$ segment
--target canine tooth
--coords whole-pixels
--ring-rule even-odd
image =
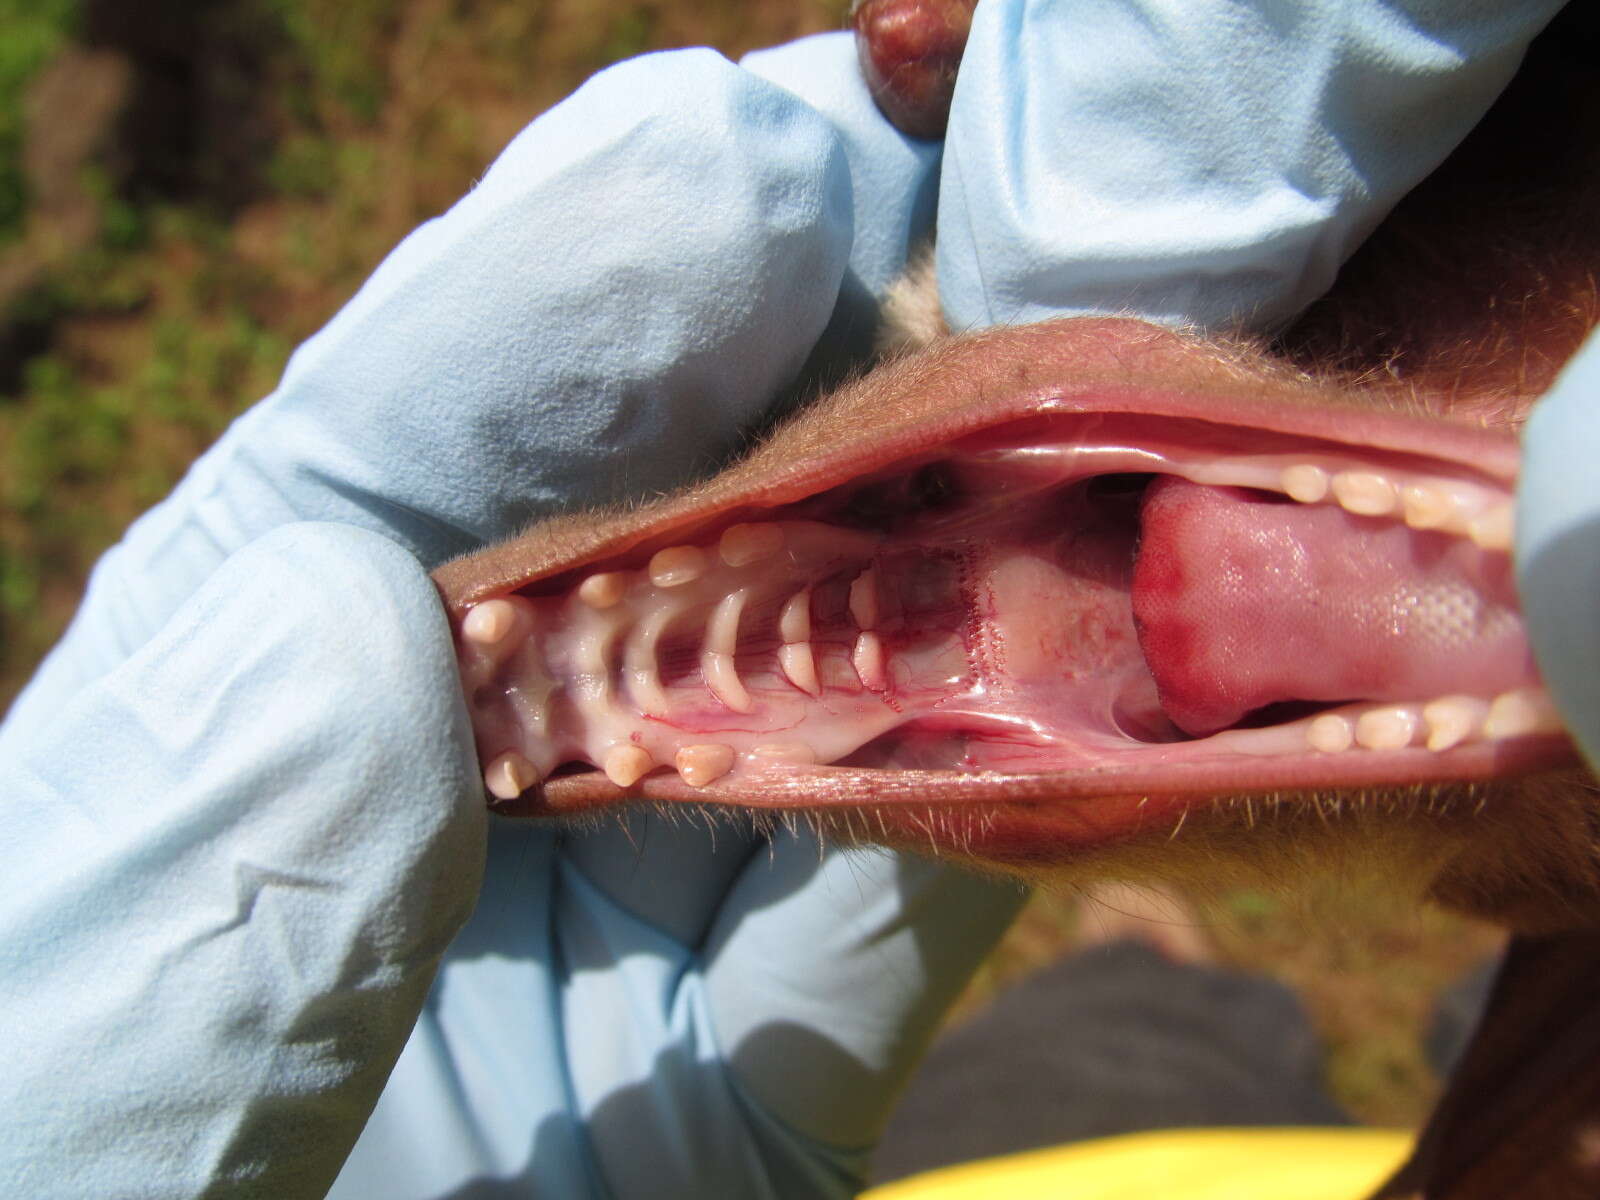
[[[629,787],[650,771],[654,765],[651,755],[642,747],[635,745],[615,745],[606,752],[603,767],[604,772],[611,781],[621,787]]]
[[[708,688],[727,708],[738,713],[750,713],[753,709],[753,702],[738,675],[733,657],[729,655],[707,651],[701,657],[702,676]]]
[[[802,691],[814,697],[820,696],[821,690],[811,647],[808,642],[782,644],[778,652],[780,667],[789,682]]]
[[[467,640],[482,646],[493,645],[503,640],[515,624],[516,610],[511,601],[501,598],[494,598],[482,602],[472,607],[462,619],[461,632]]]
[[[758,524],[748,523],[730,526],[722,535],[719,542],[719,554],[725,564],[734,567],[744,566],[775,554],[784,545],[784,534],[781,526],[774,524]]]
[[[491,794],[501,800],[514,800],[540,779],[539,772],[532,762],[519,752],[509,751],[495,758],[485,770],[485,784]]]
[[[1302,503],[1317,503],[1326,498],[1329,487],[1329,475],[1327,471],[1312,464],[1297,464],[1283,469],[1280,476],[1280,482],[1283,489],[1292,499]]]
[[[1428,731],[1427,746],[1430,751],[1440,752],[1454,747],[1473,734],[1480,726],[1488,710],[1488,705],[1479,698],[1467,696],[1448,696],[1431,701],[1423,707],[1422,716]]]
[[[748,595],[744,588],[726,595],[719,601],[707,623],[704,650],[730,656],[735,652],[740,617]]]
[[[1333,476],[1331,482],[1332,491],[1340,507],[1356,515],[1377,516],[1388,514],[1394,510],[1397,499],[1396,487],[1387,478],[1372,472],[1344,471]]]
[[[1486,551],[1510,551],[1513,539],[1513,509],[1511,503],[1501,503],[1473,518],[1468,525],[1468,532],[1473,542]]]
[[[811,746],[800,742],[785,742],[756,745],[748,752],[748,756],[753,759],[766,762],[785,762],[806,765],[817,763],[817,754]]]
[[[604,609],[612,607],[621,600],[626,590],[627,581],[624,572],[601,572],[589,576],[579,585],[577,592],[579,599],[594,609]]]
[[[1405,523],[1411,528],[1419,530],[1430,530],[1443,528],[1451,522],[1458,510],[1456,499],[1444,488],[1428,484],[1409,484],[1401,490],[1401,500]]]
[[[656,718],[665,718],[668,708],[667,697],[653,662],[649,667],[635,667],[627,671],[629,697],[641,712]]]
[[[623,671],[628,681],[628,691],[633,703],[644,713],[658,718],[666,716],[667,704],[665,692],[661,685],[656,656],[656,646],[666,627],[677,614],[671,608],[658,608],[648,613],[629,633],[623,649]]]
[[[652,556],[648,566],[648,575],[654,585],[660,588],[676,587],[692,582],[700,577],[709,565],[704,550],[692,545],[681,545],[662,549]]]
[[[785,602],[781,612],[779,625],[781,640],[786,643],[804,643],[809,641],[811,634],[810,607],[810,590],[801,590]]]
[[[875,570],[868,568],[860,573],[850,584],[848,604],[852,617],[860,630],[871,630],[876,627],[878,618],[878,602]]]
[[[851,654],[851,662],[863,686],[869,691],[880,692],[887,688],[887,678],[884,652],[881,640],[878,635],[870,631],[859,633]]]
[[[731,746],[723,744],[702,744],[683,747],[675,755],[675,764],[684,782],[692,787],[704,787],[728,773],[734,763],[734,751]]]
[[[1351,722],[1343,716],[1329,713],[1318,716],[1308,723],[1306,734],[1307,742],[1312,749],[1325,753],[1339,753],[1349,749],[1354,741]]]
[[[1417,724],[1417,714],[1409,708],[1391,707],[1367,710],[1359,715],[1355,726],[1355,740],[1360,745],[1371,750],[1395,750],[1407,747],[1415,733]]]
[[[1490,703],[1483,729],[1484,734],[1492,740],[1539,733],[1560,733],[1563,728],[1560,718],[1548,694],[1541,688],[1529,687],[1515,689],[1499,695]]]

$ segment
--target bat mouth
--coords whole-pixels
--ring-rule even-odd
[[[523,544],[437,573],[456,619],[463,680],[491,794],[551,813],[637,796],[773,808],[971,804],[1098,806],[1099,816],[1209,795],[1486,779],[1567,761],[1572,753],[1535,670],[1516,601],[1510,557],[1516,448],[1512,435],[1336,396],[1300,380],[1254,377],[1183,339],[1138,327],[1148,369],[1129,375],[1122,322],[1068,322],[961,343],[940,364],[890,371],[700,490],[594,528],[553,528]],[[1110,379],[1095,356],[1115,335],[1122,352]],[[892,401],[947,388],[914,413]]]

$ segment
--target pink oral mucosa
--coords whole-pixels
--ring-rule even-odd
[[[759,807],[1060,800],[1481,779],[1566,760],[1561,726],[1533,666],[1516,605],[1510,561],[1515,443],[1511,435],[1396,412],[1336,410],[1260,395],[1239,401],[1105,386],[1034,392],[952,432],[947,414],[879,449],[830,454],[755,498],[636,514],[594,556],[455,600],[461,670],[490,794],[509,800],[543,781],[542,800],[553,812],[635,795]]]

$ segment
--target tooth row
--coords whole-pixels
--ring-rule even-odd
[[[1363,516],[1398,516],[1410,529],[1433,530],[1469,537],[1483,550],[1505,552],[1511,549],[1514,519],[1512,502],[1488,497],[1483,490],[1433,479],[1397,480],[1380,472],[1365,470],[1330,471],[1311,462],[1284,466],[1279,475],[1279,486],[1291,499],[1310,505],[1330,500],[1350,513]]]
[[[1303,727],[1306,746],[1324,754],[1338,754],[1356,747],[1371,750],[1397,750],[1410,747],[1420,739],[1429,751],[1442,752],[1468,741],[1489,740],[1562,732],[1562,722],[1547,692],[1537,686],[1510,690],[1490,700],[1464,695],[1442,697],[1420,705],[1378,705],[1358,711],[1326,712],[1299,724]]]

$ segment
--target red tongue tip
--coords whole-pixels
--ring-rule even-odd
[[[1333,506],[1300,505],[1256,491],[1201,486],[1173,476],[1154,481],[1145,496],[1132,599],[1140,643],[1168,718],[1192,736],[1205,736],[1233,725],[1255,709],[1284,701],[1423,700],[1457,691],[1486,695],[1523,682],[1531,670],[1506,556],[1486,556],[1462,538],[1414,533],[1391,519],[1354,517]]]

